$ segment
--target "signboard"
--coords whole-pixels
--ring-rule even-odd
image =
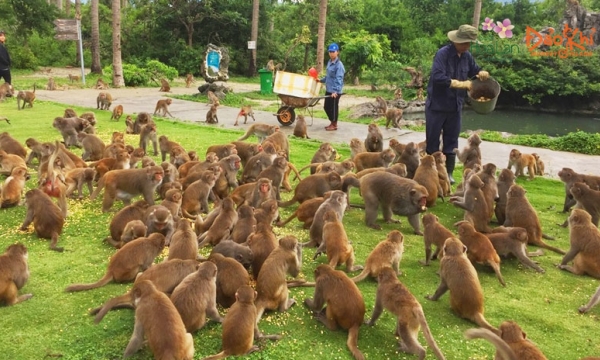
[[[248,49],[252,49],[250,50],[256,49],[256,41],[248,41]]]
[[[67,33],[57,33],[54,37],[55,39],[60,40],[75,40],[75,41],[79,39],[77,33],[73,34]]]
[[[57,19],[53,22],[55,25],[55,34],[54,38],[58,40],[79,41],[79,47],[81,67],[81,74],[82,83],[85,84],[85,78],[84,67],[83,54],[81,32],[81,28],[79,20],[75,19]]]
[[[58,19],[53,22],[55,25],[55,30],[57,34],[75,34],[75,36],[78,32],[78,23],[76,19]]]
[[[219,52],[211,50],[207,54],[206,59],[207,65],[207,69],[209,73],[209,75],[213,76],[218,74],[220,65],[220,59],[221,57]]]

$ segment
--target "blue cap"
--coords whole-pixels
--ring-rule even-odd
[[[339,51],[339,47],[337,43],[331,43],[328,48],[328,51]]]

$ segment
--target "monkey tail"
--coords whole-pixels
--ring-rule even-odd
[[[90,315],[96,315],[94,319],[95,325],[102,321],[103,317],[110,311],[117,308],[132,308],[133,306],[131,298],[131,293],[126,293],[126,294],[116,297],[112,298],[105,303],[102,307],[95,309],[90,312]]]
[[[297,213],[295,211],[291,216],[284,221],[280,221],[275,224],[279,227],[283,227],[287,224],[292,220],[296,218],[297,217]]]
[[[90,284],[73,284],[69,286],[64,290],[67,292],[74,292],[88,290],[101,287],[107,284],[113,280],[113,276],[111,272],[107,272],[100,280],[94,283]]]
[[[222,359],[226,357],[227,357],[225,351],[223,351],[217,354],[206,357],[202,360],[215,360]]]
[[[362,353],[358,348],[358,337],[360,325],[355,325],[349,329],[349,333],[347,341],[347,345],[356,360],[363,360],[365,359],[363,354]]]
[[[490,324],[487,321],[484,317],[482,313],[477,313],[470,318],[469,319],[471,320],[481,327],[489,330],[497,335],[501,335],[500,334],[499,330],[495,328]]]
[[[98,185],[97,187],[90,196],[90,199],[93,201],[99,194],[102,190],[104,186],[104,177],[103,177],[98,181]]]
[[[537,244],[534,244],[538,246],[555,252],[560,254],[565,255],[566,253],[566,252],[560,249],[549,245],[541,241]]]
[[[188,213],[186,209],[181,208],[181,211],[185,218],[187,218],[195,221],[197,218],[197,216],[196,215],[192,215]]]
[[[425,338],[429,347],[431,348],[438,360],[445,360],[445,358],[434,339],[432,335],[429,327],[423,312],[422,307],[419,306],[413,310],[414,315],[416,316],[420,324]]]
[[[310,164],[309,164],[305,166],[299,170],[297,171],[300,173],[305,170],[309,168],[312,168],[313,166],[317,166],[321,164],[322,163],[312,163]],[[299,175],[298,176],[299,178]]]
[[[249,129],[244,135],[236,140],[237,141],[242,141],[250,137],[250,136],[252,132]]]
[[[294,170],[295,176],[294,180],[297,179],[300,181],[302,180],[300,173],[297,169],[292,163],[288,162],[288,167],[292,169],[293,172]]]
[[[542,233],[542,238],[549,240],[555,240],[555,238],[549,235]]]
[[[481,329],[472,329],[466,330],[464,334],[465,338],[470,340],[475,339],[484,339],[488,341],[493,344],[498,352],[502,355],[502,359],[509,360],[518,360],[516,355],[511,348],[507,345],[505,341],[501,339],[498,335],[487,329],[479,328]]]
[[[361,281],[365,279],[369,276],[370,272],[368,268],[369,267],[365,267],[361,273],[353,278],[352,279],[353,282],[356,283]]]
[[[284,202],[278,202],[278,206],[281,207],[287,207],[292,205],[297,202],[296,196],[294,194],[294,197],[288,201]]]
[[[348,192],[351,186],[356,187],[360,187],[360,181],[357,177],[353,176],[346,176],[344,179],[342,186],[342,191],[348,194]]]

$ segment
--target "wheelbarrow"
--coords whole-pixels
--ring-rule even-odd
[[[313,115],[313,108],[319,101],[328,96],[318,96],[322,85],[318,80],[312,77],[283,71],[277,71],[273,87],[273,92],[277,94],[281,102],[279,109],[275,115],[281,125],[288,126],[294,123],[296,116],[295,109],[303,109],[308,112],[311,117],[311,126],[314,120]]]
[[[288,126],[294,123],[296,116],[295,109],[303,109],[308,112],[311,118],[310,126],[312,126],[314,119],[313,115],[314,111],[313,107],[319,103],[320,100],[329,96],[323,96],[306,98],[289,95],[278,94],[279,99],[281,100],[282,106],[280,107],[275,115],[281,125]]]

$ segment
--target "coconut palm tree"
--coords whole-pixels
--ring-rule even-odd
[[[319,74],[323,70],[324,62],[324,51],[325,35],[326,27],[327,5],[327,0],[320,0],[319,11],[318,35],[317,46],[317,50],[316,69]]]
[[[123,75],[121,52],[121,0],[112,0],[112,17],[113,49],[113,87],[120,87],[125,85]]]
[[[99,0],[91,0],[91,8],[90,12],[91,16],[91,36],[92,38],[91,49],[92,56],[91,73],[102,74],[102,69],[100,59],[100,45],[99,22]]]

